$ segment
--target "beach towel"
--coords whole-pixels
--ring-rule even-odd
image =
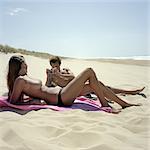
[[[7,101],[7,97],[2,97],[1,95],[0,100],[0,108],[4,107],[8,107],[22,110],[34,110],[45,109],[49,109],[57,111],[71,110],[76,109],[81,109],[87,111],[104,111],[110,113],[112,113],[112,108],[110,107],[101,107],[101,105],[99,101],[100,100],[92,100],[83,96],[81,96],[75,99],[75,100],[72,106],[66,107],[61,107],[53,105],[16,105],[12,104]]]

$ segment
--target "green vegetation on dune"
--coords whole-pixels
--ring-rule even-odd
[[[48,59],[53,56],[55,55],[53,55],[48,53],[40,52],[32,51],[24,49],[18,48],[20,49],[17,49],[7,45],[4,45],[0,44],[0,52],[8,54],[6,53],[18,53],[26,55],[29,55],[42,58]],[[58,56],[63,59],[68,59],[68,57],[66,57]]]
[[[37,57],[46,58],[50,58],[52,55],[53,57],[53,55],[46,53],[31,51],[23,49],[19,49],[21,48],[17,49],[7,45],[1,45],[0,43],[0,52],[8,54],[6,53],[18,53],[26,55],[31,55]]]

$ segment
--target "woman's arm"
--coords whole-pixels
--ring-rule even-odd
[[[44,100],[38,99],[31,99],[28,101],[23,102],[19,102],[16,104],[23,105],[46,105],[47,104]]]
[[[13,90],[10,96],[10,101],[9,99],[10,103],[15,104],[20,102],[18,101],[21,101],[20,97],[21,99],[21,94],[22,94],[25,83],[25,82],[23,78],[17,78],[14,83]]]

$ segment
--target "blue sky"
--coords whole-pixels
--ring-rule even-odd
[[[15,0],[0,0],[0,44],[6,44],[18,48],[24,48],[30,50],[45,52],[56,55],[83,58],[108,57],[118,57],[137,56],[150,55],[148,43],[148,29],[149,5],[148,0],[69,0],[21,0],[23,1]]]

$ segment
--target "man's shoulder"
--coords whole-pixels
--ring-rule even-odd
[[[71,69],[67,68],[63,68],[62,70],[68,71],[67,70],[69,71]]]
[[[68,68],[62,68],[61,71],[61,73],[69,73],[70,69]]]

